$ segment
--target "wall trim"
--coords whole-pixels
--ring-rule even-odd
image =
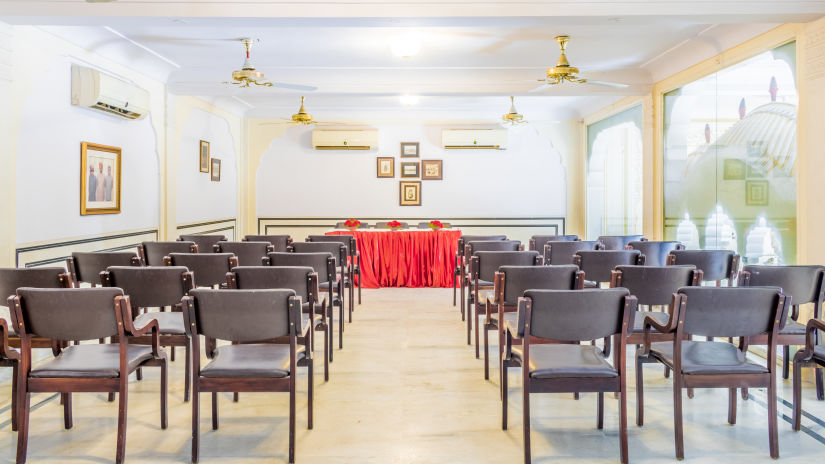
[[[20,268],[21,259],[25,254],[69,247],[80,245],[87,245],[97,243],[150,235],[157,241],[160,233],[158,228],[152,228],[123,233],[115,233],[79,239],[73,239],[53,241],[35,245],[21,247],[15,248],[15,266]],[[25,267],[30,267],[41,266],[61,262],[71,256],[71,252],[67,255],[58,251],[58,256],[54,256],[43,259],[38,259],[31,261],[25,261]],[[133,242],[129,241],[125,244],[121,243],[113,247],[99,248],[91,247],[95,251],[118,251],[133,248],[144,240]]]

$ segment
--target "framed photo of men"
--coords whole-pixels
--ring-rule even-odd
[[[80,211],[81,215],[106,214],[117,214],[121,212],[121,148],[85,142],[81,143],[81,172]]]

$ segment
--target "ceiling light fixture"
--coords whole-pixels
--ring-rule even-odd
[[[416,105],[419,101],[419,97],[415,95],[402,95],[398,98],[403,105],[408,106]]]
[[[513,126],[527,122],[523,117],[523,115],[519,114],[516,109],[514,103],[514,97],[510,95],[511,104],[510,111],[502,116],[502,125],[508,125]]]
[[[421,39],[416,34],[409,32],[399,36],[392,37],[390,40],[390,46],[392,53],[396,56],[403,58],[408,58],[416,55],[420,52],[421,46]]]

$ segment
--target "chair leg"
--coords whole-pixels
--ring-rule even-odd
[[[294,379],[295,373],[290,373],[293,377],[290,383],[289,400],[289,463],[291,464],[295,462],[295,434],[296,398],[295,385],[296,383]]]
[[[501,375],[501,386],[502,418],[502,430],[507,430],[508,422],[508,373],[505,359],[500,363]]]
[[[343,349],[343,341],[344,319],[344,299],[342,294],[340,301],[341,301],[341,304],[339,307],[339,349]]]
[[[160,409],[161,429],[166,429],[168,426],[168,366],[166,360],[162,359],[160,367],[161,372],[160,387]]]
[[[823,391],[823,373],[821,368],[814,368],[814,373],[816,388],[816,392],[817,398],[820,402],[825,399],[825,394]]]
[[[466,303],[466,316],[467,328],[466,326],[467,332],[467,345],[471,345],[472,320],[472,315],[474,312],[474,308],[473,310],[474,303],[470,303],[469,296]]]
[[[123,375],[120,383],[120,389],[118,397],[119,402],[118,421],[117,447],[116,454],[116,464],[122,464],[125,459],[126,436],[128,391],[128,380],[126,375]]]
[[[327,335],[328,343],[326,344],[330,362],[333,362],[333,350],[334,342],[333,338],[334,334],[334,327],[332,313],[333,309],[333,305],[331,301],[330,301],[328,306],[322,306],[327,318],[327,323],[328,331]]]
[[[619,413],[620,425],[619,429],[621,462],[624,464],[628,464],[629,460],[627,429],[627,400],[626,385],[623,386],[624,391],[620,392],[620,407]]]
[[[212,429],[216,431],[219,427],[218,406],[218,396],[217,392],[211,392],[212,420]]]
[[[783,349],[783,365],[782,378],[786,380],[789,378],[790,356],[790,346],[786,345],[782,347]]]
[[[328,333],[330,332],[330,328],[327,326],[325,326],[324,331],[324,378],[325,382],[329,380],[329,365],[330,361],[329,338]]]
[[[457,281],[456,276],[454,271],[453,276],[452,286],[453,288],[453,306],[457,306],[457,289],[456,285]]]
[[[729,425],[735,425],[736,421],[737,411],[737,388],[729,388],[729,397],[728,420]]]
[[[115,398],[115,392],[111,392],[107,394],[109,395],[108,396],[107,401],[110,402],[114,402]]]
[[[352,316],[354,305],[354,285],[351,280],[349,288],[349,307],[348,305],[349,314],[348,312],[349,323],[352,323]]]
[[[463,279],[463,277],[459,283],[460,289],[460,308],[462,319],[463,322],[465,319],[465,309],[466,303],[465,292],[465,288]]]
[[[187,343],[185,347],[185,382],[184,401],[188,402],[190,398],[191,380],[191,362],[192,357],[191,348],[191,340],[187,340]]]
[[[749,391],[747,387],[741,389],[741,396],[744,402],[748,400],[748,391]]]
[[[60,393],[63,400],[64,418],[64,428],[68,430],[73,427],[72,406],[72,393]]]
[[[769,439],[770,455],[772,459],[779,459],[778,434],[778,430],[777,417],[778,413],[777,408],[777,398],[775,373],[771,372],[771,379],[768,388],[768,396],[767,401],[768,405],[769,427]]]
[[[143,377],[142,372],[142,368],[138,368],[136,371],[136,380],[141,381],[142,381]]]
[[[644,422],[644,402],[643,363],[640,358],[636,358],[636,387],[637,407],[636,422],[639,427],[643,426]],[[621,395],[624,397],[624,393]]]
[[[192,408],[192,462],[197,463],[199,459],[199,391],[197,381],[193,382],[193,389],[191,402]]]
[[[799,431],[801,427],[801,403],[802,399],[801,392],[802,394],[801,375],[801,361],[795,361],[793,364],[793,398],[792,429],[795,431]]]
[[[16,460],[17,464],[22,464],[26,462],[29,423],[30,409],[30,395],[26,390],[26,384],[24,379],[20,379],[18,389],[18,435],[17,456]]]
[[[485,324],[484,331],[484,379],[489,381],[489,328],[486,322]]]
[[[597,429],[603,429],[604,407],[604,392],[597,392]]]
[[[308,388],[307,392],[308,398],[308,424],[307,428],[312,431],[313,427],[313,410],[314,388],[314,360],[309,358],[308,363]]]
[[[523,430],[524,452],[524,464],[530,464],[531,462],[530,426],[529,391],[529,385],[522,385],[523,399]]]
[[[233,392],[233,402],[237,403],[238,401],[239,403],[239,392]]]
[[[361,275],[360,270],[357,275],[358,277],[358,304],[361,305],[362,303],[361,294],[362,284],[361,279]]]
[[[173,363],[175,360],[175,347],[173,346],[171,347],[170,348],[170,359]]]
[[[11,411],[11,423],[12,431],[18,431],[18,382],[19,362],[14,361],[13,364],[12,384]]]
[[[664,368],[664,376],[665,378],[669,378],[670,376],[670,368],[666,366]]]
[[[472,312],[474,321],[474,327],[475,335],[474,333],[475,349],[475,356],[478,360],[480,356],[479,335],[479,305],[475,304]]]
[[[681,375],[674,373],[673,391],[674,407],[674,422],[675,448],[676,458],[680,460],[684,459],[683,429],[682,404],[682,386]]]

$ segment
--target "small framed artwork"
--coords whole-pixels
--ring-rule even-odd
[[[211,181],[216,182],[220,182],[221,176],[221,159],[211,158]]]
[[[377,178],[394,178],[394,157],[377,157]]]
[[[121,212],[121,148],[102,145],[85,142],[81,143],[81,170],[80,215],[117,214]]]
[[[420,142],[400,142],[400,156],[403,158],[415,157],[419,157],[419,152]]]
[[[210,173],[210,142],[201,140],[200,145],[199,158],[200,172],[205,173]]]
[[[769,203],[769,196],[768,191],[769,185],[768,181],[746,181],[746,205],[751,206],[767,206]]]
[[[416,178],[420,177],[420,162],[401,162],[401,171],[400,178]]]
[[[723,173],[723,180],[744,180],[746,176],[746,165],[743,161],[736,159],[729,158],[724,160]]]
[[[747,164],[746,171],[746,177],[749,179],[759,178],[763,178],[764,177],[762,173],[757,169],[756,169],[749,164]]]
[[[421,181],[400,181],[400,206],[421,206]]]
[[[421,180],[443,180],[442,167],[442,160],[421,160],[422,169],[422,173]]]

